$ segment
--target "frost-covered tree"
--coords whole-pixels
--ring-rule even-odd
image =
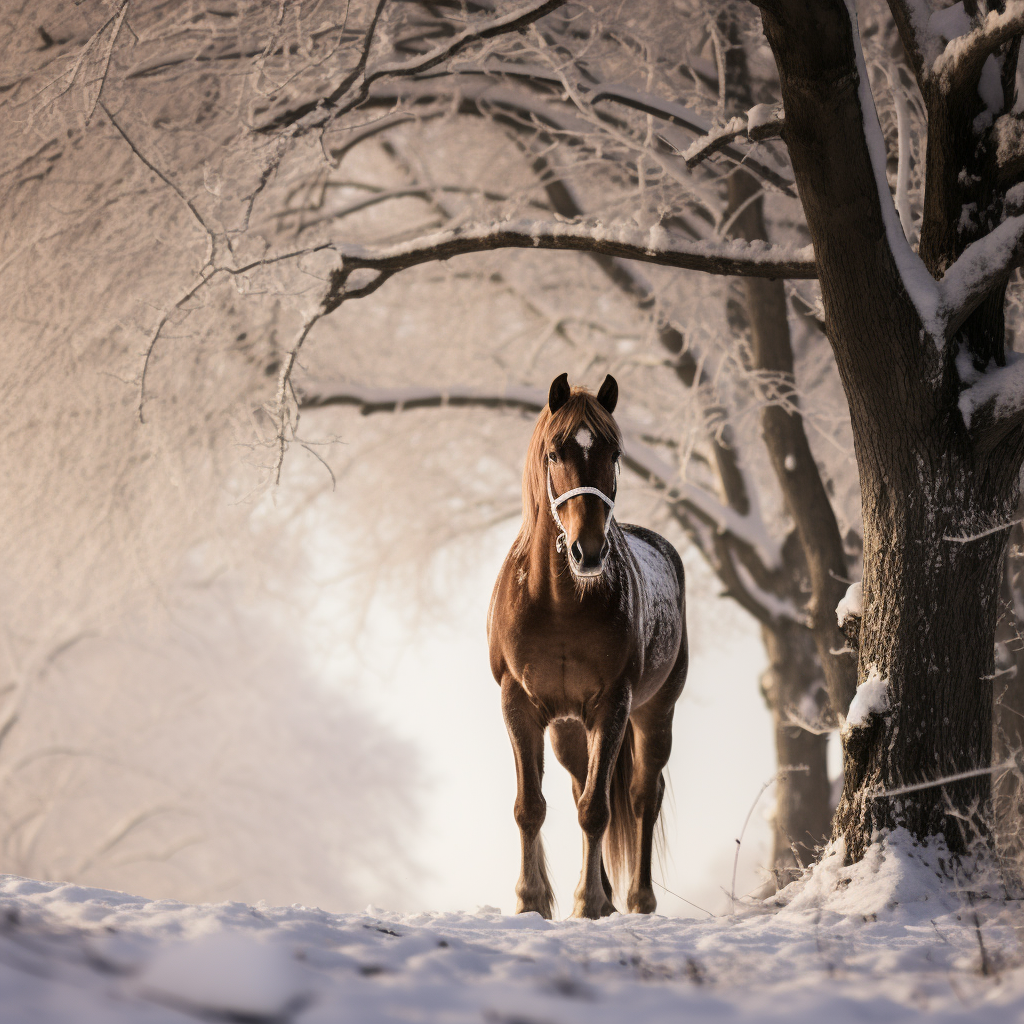
[[[188,899],[271,898],[348,908],[398,896],[410,865],[408,833],[397,835],[394,822],[414,822],[410,748],[353,703],[342,684],[310,666],[301,630],[270,597],[274,587],[302,576],[302,543],[287,543],[295,513],[260,500],[266,478],[254,405],[274,399],[274,381],[266,373],[276,316],[286,325],[292,309],[286,285],[253,317],[239,290],[214,279],[196,307],[178,317],[173,304],[192,283],[210,242],[184,192],[176,192],[156,150],[144,153],[103,114],[126,42],[137,43],[147,15],[131,5],[0,5],[0,134],[0,336],[3,340],[5,409],[0,430],[0,563],[0,863],[3,869]],[[156,372],[140,425],[138,377],[146,344],[167,312],[161,336],[180,372]],[[169,104],[183,118],[164,129],[203,123],[204,83]]]

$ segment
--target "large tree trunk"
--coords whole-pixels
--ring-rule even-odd
[[[886,791],[986,768],[990,764],[993,651],[1000,563],[1005,531],[960,544],[949,540],[1008,519],[1016,505],[1019,440],[998,452],[976,432],[968,432],[957,405],[956,346],[929,335],[898,268],[897,255],[906,262],[904,242],[894,234],[892,200],[872,168],[868,139],[875,113],[861,92],[853,25],[844,0],[762,0],[763,25],[778,66],[785,109],[784,133],[815,250],[829,335],[850,406],[861,485],[864,528],[864,614],[860,625],[858,679],[873,684],[858,702],[866,713],[852,716],[844,728],[845,789],[835,821],[835,834],[845,840],[848,858],[860,858],[876,830],[904,827],[920,839],[941,835],[954,851],[964,852],[974,836],[986,833],[991,787],[987,774],[892,796]],[[958,342],[973,353],[992,349],[992,318],[977,317],[965,324]],[[944,141],[930,128],[929,154]]]
[[[974,838],[987,831],[989,776],[981,775],[895,797],[872,794],[971,771],[990,764],[993,650],[1002,539],[996,535],[961,544],[944,538],[965,534],[964,508],[999,509],[1013,481],[979,494],[978,470],[959,448],[956,426],[933,437],[921,436],[901,453],[874,450],[861,428],[858,449],[861,464],[865,531],[864,615],[860,629],[860,675],[887,680],[884,713],[868,715],[862,726],[844,729],[846,786],[837,816],[837,830],[848,840],[850,856],[859,857],[874,830],[904,826],[919,838],[942,834],[951,849],[963,853]],[[889,429],[906,429],[902,416]]]

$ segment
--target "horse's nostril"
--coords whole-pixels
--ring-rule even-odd
[[[600,553],[600,557],[602,561],[607,558],[610,548],[608,540],[606,539],[603,545]]]
[[[577,564],[582,563],[584,556],[583,550],[578,540],[573,542],[570,548],[570,552],[573,559]]]

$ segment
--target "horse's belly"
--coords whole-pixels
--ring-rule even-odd
[[[664,554],[647,541],[637,535],[627,535],[627,541],[641,570],[641,583],[644,593],[642,604],[644,609],[639,624],[639,639],[644,651],[644,672],[634,691],[634,706],[642,704],[662,686],[676,665],[684,633],[681,587],[674,568]]]
[[[669,601],[654,605],[651,611],[644,638],[644,672],[634,691],[634,707],[644,703],[661,688],[676,665],[682,640],[682,618],[678,607]]]

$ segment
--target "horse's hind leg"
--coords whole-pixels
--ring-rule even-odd
[[[602,842],[610,820],[610,783],[628,719],[630,694],[624,687],[618,694],[610,694],[588,732],[588,764],[586,784],[577,805],[579,822],[584,836],[584,863],[579,884],[575,892],[574,913],[576,917],[597,918],[611,912],[605,908],[609,904],[602,883]]]
[[[546,814],[546,804],[542,792],[544,723],[538,721],[536,710],[516,680],[507,675],[502,682],[502,708],[516,763],[518,789],[514,809],[515,819],[520,831],[522,854],[521,873],[516,886],[517,902],[516,913],[535,911],[549,919],[552,915],[553,893],[547,874],[540,830]]]
[[[627,910],[632,913],[653,913],[657,904],[651,877],[653,838],[655,826],[660,812],[664,790],[663,770],[667,764],[671,750],[672,707],[666,711],[659,709],[645,706],[632,718],[634,730],[634,760],[630,796],[637,822],[637,833],[634,841],[633,872],[627,897]]]
[[[571,775],[573,795],[577,807],[586,785],[588,762],[588,753],[586,732],[581,722],[573,719],[562,719],[551,723],[550,730],[552,748],[557,758]],[[607,901],[601,912],[601,916],[607,916],[615,911],[612,901],[613,890],[602,859],[601,870],[601,882]]]

